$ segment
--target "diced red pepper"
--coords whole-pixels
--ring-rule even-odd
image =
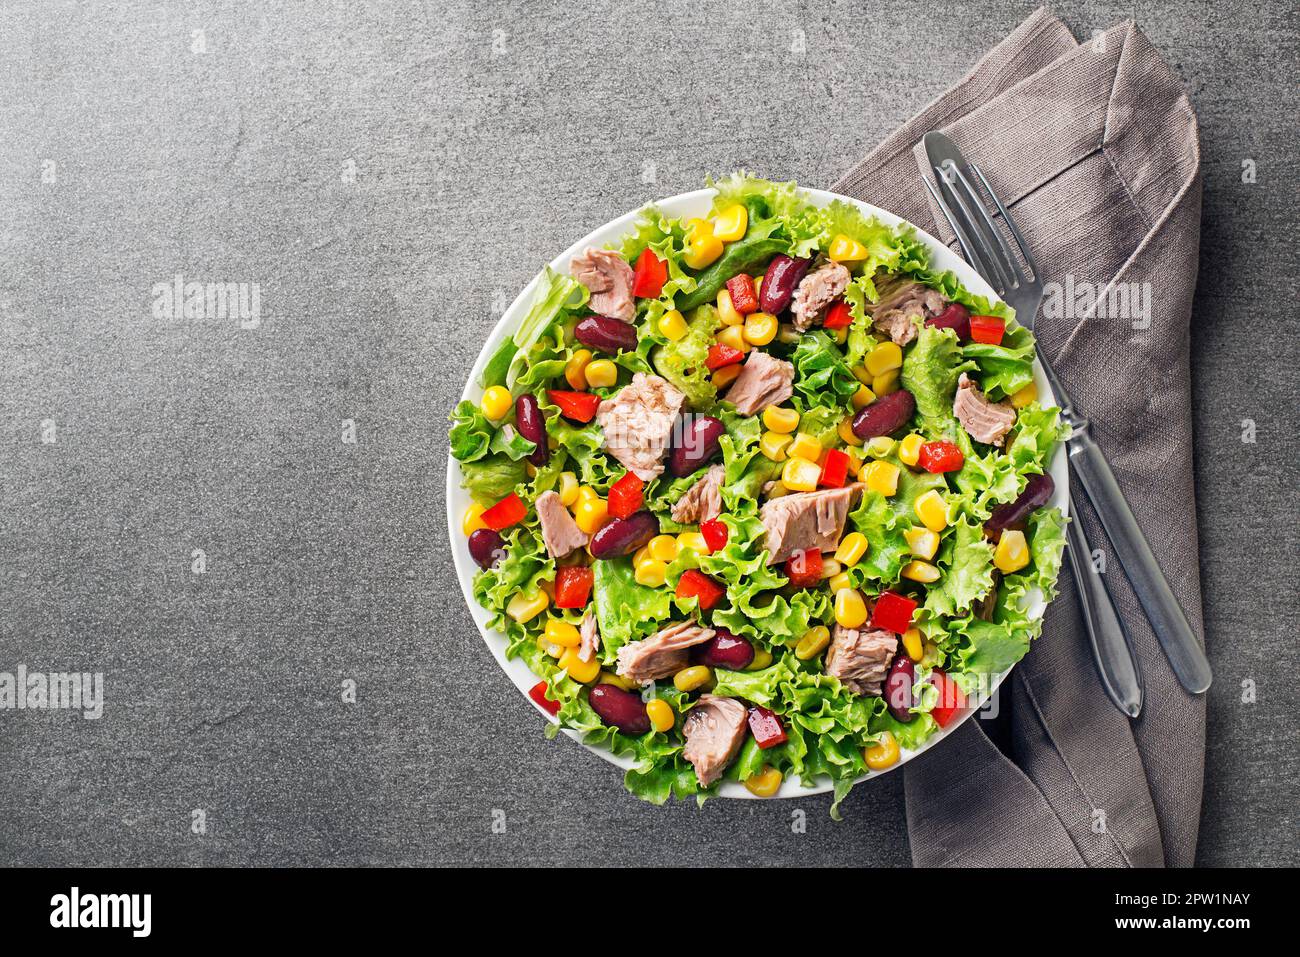
[[[823,322],[824,328],[832,330],[849,327],[853,321],[849,305],[842,297],[830,306]]]
[[[557,570],[554,588],[554,604],[556,608],[572,609],[585,607],[588,602],[594,579],[592,568],[585,566],[567,566]]]
[[[815,586],[820,580],[823,567],[823,559],[820,551],[815,549],[797,551],[786,561],[784,570],[792,585],[798,588],[807,588]]]
[[[611,485],[608,495],[608,514],[615,518],[626,518],[642,508],[644,501],[644,482],[632,472],[626,472],[620,479]]]
[[[731,297],[733,307],[740,315],[747,315],[759,310],[759,302],[753,278],[749,274],[741,273],[727,280],[726,287]]]
[[[1002,317],[992,316],[972,315],[970,319],[971,338],[977,343],[1000,345],[1005,331],[1005,321]]]
[[[667,279],[668,273],[666,260],[661,260],[651,249],[645,248],[637,259],[634,269],[632,293],[635,297],[648,298],[658,298]]]
[[[871,627],[888,630],[902,635],[911,625],[911,620],[917,605],[916,601],[890,591],[882,591],[876,600],[871,617]]]
[[[760,749],[767,749],[786,742],[787,736],[779,716],[769,709],[759,706],[751,706],[748,711],[748,725],[753,736]]]
[[[529,697],[539,706],[552,716],[556,716],[562,704],[547,697],[548,687],[547,682],[541,681],[528,690]]]
[[[965,695],[952,679],[947,676],[942,670],[936,669],[931,674],[931,682],[939,690],[939,701],[930,713],[938,725],[942,728],[946,727],[957,715],[967,707],[967,701]]]
[[[549,401],[560,409],[561,414],[566,418],[582,423],[590,422],[594,417],[601,400],[599,396],[593,393],[549,389],[547,393]]]
[[[709,348],[705,362],[706,368],[712,371],[723,367],[741,362],[744,358],[744,353],[733,347],[720,343],[716,343]]]
[[[480,519],[491,529],[499,531],[509,527],[523,520],[527,513],[527,507],[517,493],[510,494],[483,512]]]
[[[702,522],[700,526],[700,531],[711,554],[720,550],[726,546],[728,539],[728,528],[722,521],[714,519]]]
[[[839,488],[844,486],[847,479],[850,458],[845,451],[838,449],[831,449],[826,454],[818,484],[826,487]]]
[[[714,580],[695,569],[690,569],[683,572],[680,578],[675,593],[678,598],[698,598],[700,610],[708,610],[718,603],[725,593],[725,588]]]
[[[924,443],[920,446],[917,463],[924,470],[931,473],[942,473],[960,470],[964,464],[964,456],[960,449],[953,443],[941,440]]]

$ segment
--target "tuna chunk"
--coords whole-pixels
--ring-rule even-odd
[[[642,684],[672,675],[689,664],[689,647],[711,640],[715,634],[713,629],[700,627],[689,621],[674,624],[645,639],[628,643],[618,650],[617,674],[637,683]]]
[[[988,400],[967,374],[963,373],[959,379],[953,406],[953,412],[967,433],[977,441],[1001,447],[1004,438],[1016,422],[1016,412],[1009,403],[995,403]]]
[[[587,545],[588,537],[576,524],[568,510],[563,506],[557,493],[548,490],[537,497],[535,504],[541,527],[542,537],[548,552],[552,558],[561,558],[573,551]]]
[[[694,524],[715,519],[721,514],[722,508],[721,489],[725,473],[723,465],[715,464],[671,507],[671,514],[673,521],[683,524]]]
[[[580,626],[580,642],[578,654],[578,659],[588,663],[600,648],[600,638],[597,619],[594,611],[588,610]]]
[[[707,787],[720,778],[728,765],[735,757],[744,741],[747,724],[747,708],[736,699],[704,693],[687,713],[683,723],[683,731],[686,741],[682,754],[684,758],[694,766],[700,786]]]
[[[832,637],[825,659],[825,671],[837,678],[855,694],[879,696],[889,667],[897,651],[899,638],[892,632],[879,629],[850,629],[836,624],[832,632]]]
[[[734,405],[741,415],[753,415],[772,405],[777,405],[790,398],[793,393],[794,368],[791,363],[774,358],[761,350],[756,349],[751,352],[725,398]]]
[[[870,309],[874,327],[900,346],[906,345],[918,336],[917,319],[921,321],[939,314],[947,304],[940,293],[920,283],[905,280],[887,285],[882,284],[880,290],[881,298]]]
[[[663,459],[673,427],[685,398],[683,394],[659,376],[637,373],[630,384],[621,389],[615,396],[600,403],[596,418],[603,432],[605,447],[613,457],[644,481],[650,481],[663,471]]]
[[[768,564],[783,562],[797,552],[810,550],[833,551],[840,541],[849,510],[859,496],[863,485],[858,482],[839,488],[791,494],[770,500],[761,507],[760,518],[766,530],[766,547],[769,553]]]
[[[839,262],[827,262],[805,276],[794,293],[790,308],[794,327],[801,332],[806,330],[822,317],[830,304],[843,294],[851,279],[850,271]]]
[[[590,291],[589,307],[596,313],[630,322],[635,319],[635,305],[631,293],[635,272],[618,254],[608,250],[589,248],[586,252],[571,261],[570,274]]]

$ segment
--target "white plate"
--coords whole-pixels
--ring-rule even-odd
[[[449,453],[447,471],[447,497],[449,538],[459,583],[466,602],[492,656],[528,702],[546,721],[556,722],[526,695],[539,679],[523,661],[505,659],[506,637],[488,626],[489,614],[473,599],[472,580],[477,568],[470,555],[460,521],[471,500],[462,488],[459,464]],[[483,394],[478,382],[486,362],[527,313],[541,278],[540,272],[510,305],[485,342],[461,396],[477,403]],[[602,247],[616,242],[631,229],[642,210],[632,211],[597,229],[552,260],[550,267],[566,275],[572,258],[590,246]],[[917,233],[930,249],[932,264],[940,269],[953,271],[967,289],[996,301],[996,294],[970,266],[932,236],[918,229]],[[865,773],[858,781],[878,777],[895,769],[942,741],[982,705],[1010,671],[999,675],[979,701],[972,701],[960,719],[934,734],[918,750],[903,750],[899,762],[886,771]],[[675,196],[655,204],[670,217],[706,216],[715,190],[703,189]],[[837,199],[858,206],[863,212],[895,227],[904,222],[899,217],[866,203],[825,191],[808,189],[801,191],[813,202],[822,207]],[[1068,515],[1068,474],[1064,446],[1058,446],[1050,467],[1056,490],[1050,503]],[[776,797],[798,797],[832,790],[829,778],[808,789],[794,779],[784,781]],[[1036,359],[1033,373],[1043,405],[1054,404],[1054,396]],[[724,797],[749,799],[754,797],[742,784],[725,780],[717,793]],[[626,770],[635,764],[630,757],[614,755],[604,748],[582,745],[608,761]],[[1028,613],[1034,618],[1041,617],[1045,606],[1040,593],[1032,595]],[[566,728],[563,733],[580,742],[580,734]]]

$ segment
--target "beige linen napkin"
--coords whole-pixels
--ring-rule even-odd
[[[1197,271],[1201,191],[1197,123],[1184,89],[1143,34],[1129,21],[1078,44],[1063,23],[1040,8],[979,62],[973,71],[860,161],[832,189],[885,207],[952,243],[955,239],[920,182],[929,169],[919,139],[932,128],[946,132],[984,171],[1026,235],[1051,287],[1036,329],[1045,351],[1091,426],[1195,631],[1202,632],[1191,450],[1188,349],[1190,316]],[[1187,866],[1193,864],[1201,800],[1205,725],[1204,698],[1187,695],[1177,683],[1092,511],[1076,493],[1089,541],[1104,552],[1106,581],[1135,642],[1146,690],[1144,713],[1132,724],[1108,702],[1096,676],[1069,573],[1062,574],[1060,595],[1047,611],[1043,635],[1001,690],[1001,748],[989,737],[994,722],[973,721],[904,769],[913,859],[917,865]]]

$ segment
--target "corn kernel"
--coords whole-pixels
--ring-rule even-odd
[[[914,467],[918,464],[920,446],[924,443],[924,437],[913,432],[900,440],[898,447],[898,458],[906,465]]]
[[[666,563],[671,562],[678,557],[678,544],[676,538],[671,535],[664,534],[653,537],[647,545],[650,556]]]
[[[894,440],[886,436],[878,436],[870,439],[866,444],[866,451],[872,456],[878,458],[884,458],[889,456],[893,451],[896,444]]]
[[[599,359],[590,362],[585,368],[585,375],[589,388],[606,388],[611,387],[617,383],[618,373],[618,368],[612,360],[604,359]]]
[[[711,683],[713,679],[713,674],[707,666],[698,665],[685,668],[675,674],[673,680],[673,684],[679,691],[688,692],[702,688]]]
[[[745,318],[743,329],[746,341],[752,346],[765,346],[772,342],[776,337],[779,327],[779,321],[769,313],[755,312]]]
[[[817,625],[808,629],[795,646],[795,656],[801,660],[809,660],[821,654],[830,643],[830,632],[824,625]]]
[[[842,233],[834,236],[830,244],[827,255],[832,261],[844,263],[858,262],[868,258],[869,252],[863,244]]]
[[[866,621],[867,613],[865,602],[863,597],[857,589],[845,588],[835,593],[834,608],[835,619],[840,626],[847,628],[858,628]]]
[[[651,560],[651,556],[649,554],[648,545],[644,545],[635,552],[632,559],[632,564],[634,568],[646,561]]]
[[[579,485],[576,475],[572,472],[561,472],[559,478],[557,491],[562,505],[569,508],[577,502],[579,494]]]
[[[658,325],[660,333],[670,341],[677,341],[685,337],[688,331],[688,327],[683,316],[680,311],[674,309],[666,311],[661,317]]]
[[[928,584],[937,581],[940,576],[940,570],[935,566],[927,562],[914,560],[904,565],[901,571],[902,577],[918,582]]]
[[[851,370],[855,377],[861,383],[869,386],[874,376],[868,371],[864,365],[853,366]]]
[[[833,557],[823,559],[822,567],[820,577],[824,580],[831,579],[840,574],[845,570],[839,561]]]
[[[774,462],[781,462],[786,460],[788,447],[793,440],[791,435],[768,431],[760,437],[759,449],[762,454]]]
[[[866,369],[873,378],[879,376],[888,371],[900,369],[902,365],[902,354],[900,346],[890,340],[878,344],[866,357],[864,363]]]
[[[771,653],[765,649],[757,648],[754,652],[754,656],[750,663],[742,670],[749,671],[755,671],[762,670],[770,666],[773,661],[773,657]]]
[[[1003,532],[997,544],[994,554],[994,564],[1003,572],[1009,574],[1021,570],[1029,564],[1030,556],[1024,533],[1019,530],[1011,529]]]
[[[580,658],[576,649],[569,648],[559,660],[559,666],[568,672],[569,677],[578,683],[585,684],[593,682],[598,676],[601,670],[600,663],[594,655],[590,661],[584,661]]]
[[[897,763],[900,756],[900,749],[897,741],[891,732],[887,731],[881,733],[879,742],[864,749],[864,761],[872,771],[883,771]]]
[[[790,456],[816,462],[821,456],[823,449],[821,443],[814,437],[806,433],[801,432],[796,434],[787,451]]]
[[[848,572],[842,572],[829,579],[828,586],[832,596],[844,589],[853,587],[852,579]]]
[[[1010,400],[1013,407],[1020,410],[1038,399],[1038,391],[1035,383],[1031,382],[1010,396]]]
[[[792,457],[786,462],[782,472],[781,481],[788,490],[799,492],[810,492],[816,490],[821,474],[821,469],[815,462],[805,459]]]
[[[701,270],[708,267],[722,255],[723,249],[723,242],[712,234],[706,235],[698,234],[689,242],[683,256],[683,260],[686,266],[694,270]]]
[[[900,470],[891,463],[878,460],[866,465],[863,470],[865,482],[868,488],[878,492],[884,497],[891,497],[897,493]]]
[[[518,623],[523,624],[531,620],[546,609],[550,603],[550,597],[543,591],[539,590],[531,596],[522,591],[516,593],[511,599],[506,608],[507,614]]]
[[[589,387],[586,375],[586,368],[593,358],[592,351],[585,349],[579,349],[572,355],[565,366],[565,379],[571,388],[578,391],[584,391]]]
[[[561,619],[552,618],[547,621],[543,634],[544,638],[552,643],[566,647],[579,647],[581,640],[579,630],[571,624]]]
[[[776,433],[787,434],[795,432],[800,420],[800,415],[797,410],[780,406],[769,406],[762,412],[762,421],[766,428]]]
[[[555,659],[560,659],[565,654],[567,650],[564,646],[558,645],[548,641],[543,637],[539,637],[538,642],[539,648],[546,654]]]
[[[848,460],[848,471],[855,479],[859,476],[863,463],[863,458],[860,450],[856,448],[851,447],[844,450]]]
[[[917,516],[929,530],[938,533],[945,529],[948,524],[948,515],[947,504],[939,493],[934,490],[929,490],[917,498],[914,504],[914,510]]]
[[[513,405],[513,401],[510,391],[499,385],[488,388],[483,394],[480,405],[483,414],[491,421],[499,421],[508,414]]]
[[[853,416],[849,416],[841,421],[837,429],[837,433],[842,441],[851,446],[860,447],[863,445],[863,440],[857,436],[852,430]]]
[[[464,514],[462,526],[464,534],[467,536],[477,530],[482,529],[487,527],[481,517],[485,510],[483,506],[476,503],[472,503],[467,508]]]
[[[840,327],[833,330],[832,334],[835,342],[840,345],[844,345],[847,341],[849,331],[849,327]]]
[[[905,652],[910,659],[915,662],[921,661],[924,651],[921,633],[918,628],[913,627],[908,629],[902,636],[902,641]]]
[[[536,478],[538,471],[537,467],[530,462],[525,462],[525,472],[527,477],[531,479]]]
[[[599,673],[599,682],[603,684],[609,684],[619,688],[625,691],[635,691],[639,689],[638,685],[624,677],[610,671],[604,670]]]
[[[644,586],[655,588],[662,586],[666,582],[667,568],[667,563],[653,558],[647,558],[640,563],[635,565],[634,577],[637,582]]]
[[[761,296],[761,290],[764,276],[760,275],[753,278],[755,297],[757,298]]]
[[[578,502],[590,500],[599,499],[600,495],[593,487],[584,485],[579,487],[576,500]]]
[[[840,543],[834,555],[835,559],[846,565],[853,565],[862,559],[868,549],[868,541],[862,533],[854,531],[844,536]]]
[[[719,317],[722,323],[728,327],[741,326],[746,318],[736,310],[729,290],[724,287],[717,295],[716,303]]]
[[[717,390],[721,390],[731,385],[740,374],[742,369],[742,365],[738,363],[722,367],[714,371],[711,377],[711,382]]]
[[[608,505],[604,500],[597,498],[579,500],[574,510],[575,522],[582,531],[589,535],[595,534],[606,522],[608,515]]]
[[[851,398],[851,404],[855,410],[859,410],[876,401],[876,396],[874,392],[865,385],[860,385]]]
[[[922,526],[915,526],[904,531],[904,537],[908,543],[911,554],[917,558],[925,560],[931,560],[936,553],[939,543],[939,536],[936,532]]]
[[[646,713],[654,730],[661,733],[665,733],[673,729],[675,722],[674,712],[670,704],[662,699],[655,698],[646,703],[645,707]]]
[[[736,203],[729,206],[718,214],[714,219],[713,232],[718,239],[728,243],[741,239],[745,234],[748,222],[748,210],[743,204]]]
[[[759,798],[768,798],[774,796],[780,789],[783,779],[782,772],[765,764],[762,771],[748,778],[743,782],[746,789]]]
[[[683,532],[678,535],[676,539],[679,551],[691,551],[699,555],[708,554],[709,550],[707,543],[702,534],[697,532]]]
[[[719,343],[743,353],[748,351],[750,347],[744,337],[744,331],[742,326],[729,326],[719,332],[716,337]]]
[[[890,394],[898,390],[899,386],[899,370],[893,369],[872,378],[871,388],[877,396],[882,396]]]
[[[785,486],[783,482],[777,480],[772,484],[767,493],[768,500],[781,497],[790,494],[790,489]]]

